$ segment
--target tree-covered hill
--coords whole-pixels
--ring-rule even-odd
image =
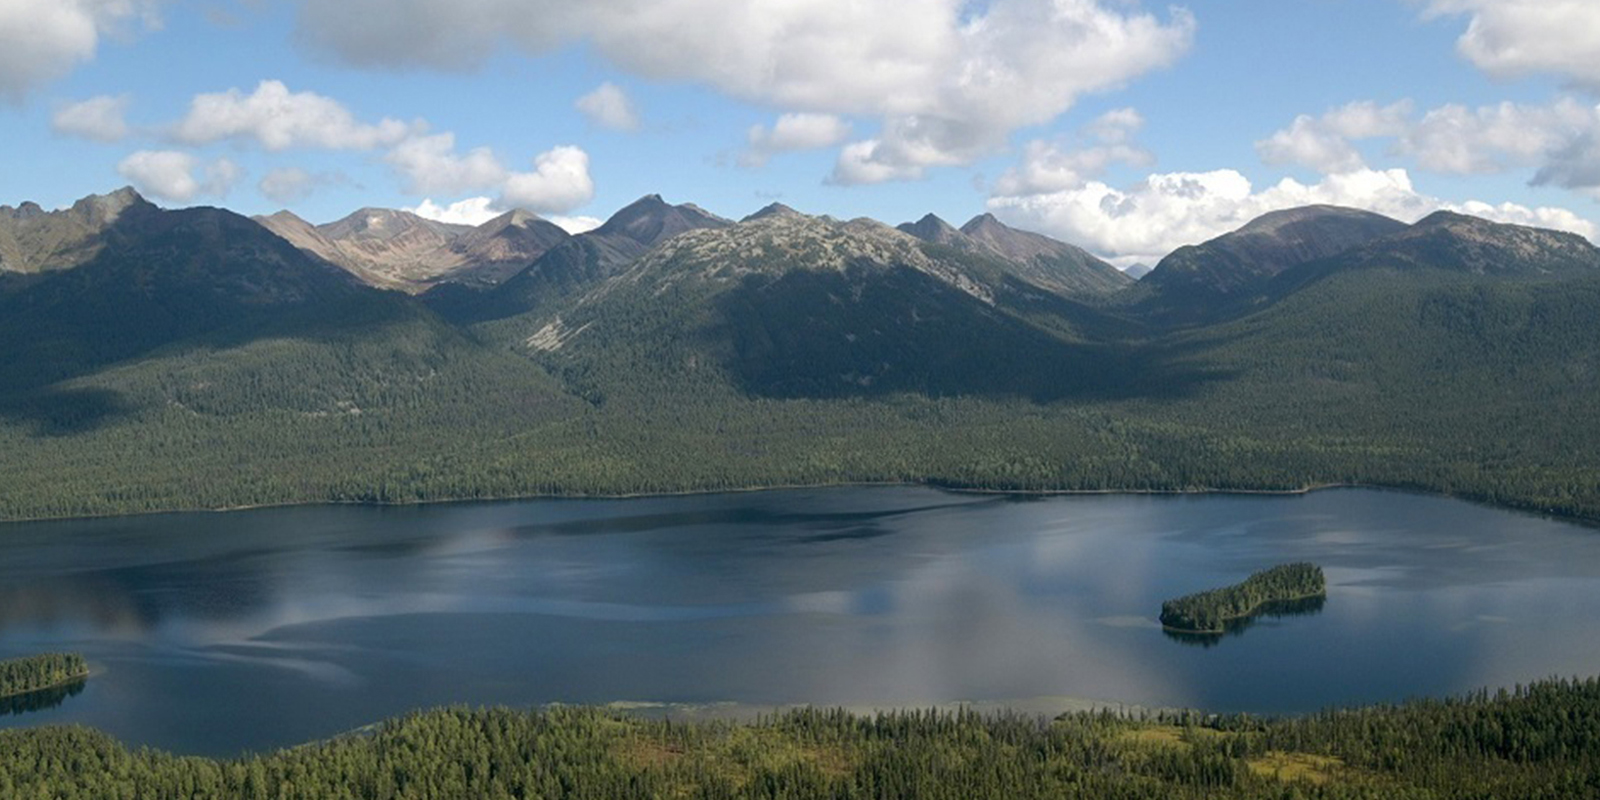
[[[8,277],[0,308],[0,516],[16,518],[315,501],[412,501],[560,493],[623,493],[889,481],[1007,490],[1292,490],[1341,482],[1424,489],[1600,519],[1599,396],[1600,279],[1594,247],[1573,237],[1441,215],[1322,258],[1241,279],[1243,304],[1209,306],[1209,324],[1177,324],[1134,303],[1092,301],[1026,280],[1015,264],[971,248],[923,240],[880,224],[774,212],[736,223],[646,197],[594,233],[570,237],[490,293],[471,292],[457,312],[492,296],[511,297],[504,313],[440,315],[438,301],[369,289],[245,219],[214,208],[172,212],[130,203],[110,228],[117,240],[84,263]]]

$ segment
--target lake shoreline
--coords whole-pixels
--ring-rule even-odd
[[[1354,482],[1319,483],[1296,488],[1192,488],[1182,489],[1112,488],[1090,489],[1001,489],[963,486],[932,481],[845,481],[835,482],[757,485],[653,492],[607,493],[541,493],[390,501],[318,499],[211,507],[179,507],[164,509],[58,516],[0,517],[0,527],[15,523],[51,523],[182,514],[222,514],[258,510],[313,507],[341,507],[396,508],[551,500],[600,501],[731,495],[818,489],[875,488],[924,488],[956,494],[985,495],[1004,497],[1129,496],[1250,496],[1279,497],[1302,496],[1321,491],[1344,489],[1361,489],[1457,500],[1487,507],[1592,527],[1600,529],[1600,518],[1568,513],[1511,502],[1499,502],[1471,495],[1418,488]]]
[[[87,670],[82,673],[52,684],[33,688],[27,690],[8,693],[0,693],[0,700],[8,700],[51,691],[69,687],[87,680],[92,675],[92,671]]]
[[[1181,634],[1199,636],[1225,635],[1228,631],[1227,624],[1243,620],[1250,620],[1260,615],[1265,607],[1275,604],[1285,604],[1326,597],[1326,591],[1284,598],[1274,598],[1263,601],[1242,614],[1223,618],[1224,627],[1220,629],[1190,629],[1174,627],[1163,623],[1161,626],[1164,631]]]

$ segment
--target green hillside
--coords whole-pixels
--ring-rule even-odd
[[[433,500],[547,494],[612,494],[885,481],[1006,490],[1293,490],[1354,482],[1420,489],[1599,519],[1600,390],[1600,255],[1582,239],[1446,216],[1251,281],[1246,305],[1210,306],[1208,326],[1167,327],[1128,304],[1087,302],[1030,282],[993,256],[923,241],[877,223],[783,214],[730,224],[647,198],[609,230],[648,238],[677,230],[628,265],[611,264],[497,318],[448,320],[412,298],[366,288],[242,218],[216,210],[123,213],[118,247],[0,297],[0,449],[0,517],[27,518],[293,502]],[[1204,304],[1210,295],[1166,300]]]
[[[650,721],[577,707],[528,712],[501,709],[451,709],[411,714],[354,735],[268,754],[221,761],[125,748],[100,732],[62,727],[0,731],[0,794],[7,797],[96,798],[436,798],[453,797],[682,798],[1238,798],[1588,798],[1600,789],[1600,684],[1591,681],[1542,683],[1512,691],[1275,720],[1183,714],[1138,720],[1103,714],[1066,715],[1055,720],[928,711],[859,716],[836,710],[799,709],[748,723]]]

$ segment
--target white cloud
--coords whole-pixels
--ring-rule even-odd
[[[583,205],[593,198],[595,189],[589,170],[589,157],[585,151],[575,146],[559,146],[537,156],[534,163],[535,171],[508,174],[502,188],[502,205],[513,207],[527,207],[539,212],[566,212]]]
[[[1121,163],[1147,167],[1155,162],[1153,154],[1134,143],[1134,138],[1144,125],[1144,118],[1135,109],[1125,108],[1108,112],[1086,126],[1077,144],[1033,140],[1026,145],[1021,163],[1007,171],[997,182],[993,193],[999,195],[1017,195],[1045,193],[1081,188],[1091,180],[1100,178],[1112,164]]]
[[[478,196],[464,199],[447,205],[441,205],[428,198],[416,206],[403,209],[428,219],[453,224],[480,225],[508,211],[497,199],[486,196]],[[572,234],[582,233],[600,226],[604,220],[588,216],[551,215],[543,218]]]
[[[499,205],[503,207],[525,206],[542,213],[569,211],[591,200],[595,190],[589,171],[589,158],[586,152],[575,146],[559,146],[537,155],[532,172],[509,171],[489,148],[477,148],[463,155],[456,152],[454,134],[445,133],[406,140],[392,150],[385,158],[406,180],[406,191],[414,194],[457,193],[493,189],[501,193]]]
[[[609,82],[605,82],[591,92],[581,97],[575,102],[575,106],[592,124],[613,130],[634,131],[640,127],[640,119],[637,111],[627,94],[619,87]]]
[[[649,78],[702,84],[735,98],[803,113],[876,116],[885,120],[882,132],[843,152],[833,180],[848,183],[915,178],[930,166],[965,163],[1003,147],[1012,130],[1053,120],[1085,93],[1108,89],[1177,60],[1190,46],[1196,24],[1190,12],[1175,8],[1163,19],[1120,0],[993,0],[980,6],[965,0],[732,0],[618,0],[590,3],[526,0],[304,0],[300,21],[302,39],[318,53],[367,66],[461,68],[478,65],[505,43],[537,54],[580,39],[619,67]]]
[[[478,147],[463,155],[455,153],[455,135],[447,132],[407,139],[395,147],[385,156],[385,160],[406,179],[405,191],[414,194],[444,193],[451,194],[482,189],[505,181],[507,171],[490,148]]]
[[[1256,143],[1257,152],[1267,164],[1300,164],[1325,173],[1346,172],[1364,168],[1367,164],[1351,140],[1399,136],[1406,132],[1413,107],[1409,101],[1401,101],[1384,107],[1370,101],[1351,103],[1317,117],[1299,115],[1288,128],[1277,132],[1267,139]]]
[[[228,159],[222,158],[202,163],[192,154],[179,151],[138,151],[124,158],[117,167],[119,174],[132,183],[140,193],[159,199],[176,202],[186,202],[200,195],[225,195],[243,175],[242,169]]]
[[[849,137],[852,127],[849,122],[836,115],[815,113],[788,113],[780,116],[772,126],[754,125],[747,131],[747,148],[739,155],[739,165],[747,167],[763,167],[772,156],[780,153],[825,148],[839,145]]]
[[[1566,98],[1549,105],[1535,106],[1506,103],[1473,109],[1458,105],[1447,105],[1430,111],[1404,135],[1400,145],[1402,151],[1415,156],[1424,169],[1452,173],[1481,173],[1501,171],[1512,167],[1537,166],[1548,163],[1556,153],[1568,149],[1575,142],[1600,130],[1600,108]]]
[[[1330,174],[1347,173],[1367,167],[1354,141],[1388,138],[1390,154],[1411,157],[1422,170],[1451,174],[1495,173],[1520,168],[1536,168],[1531,184],[1560,186],[1600,199],[1600,107],[1568,96],[1544,105],[1505,103],[1474,108],[1453,104],[1434,108],[1416,119],[1409,100],[1383,107],[1370,102],[1352,103],[1317,117],[1302,114],[1290,126],[1257,143],[1257,151],[1268,164],[1297,163]]]
[[[425,199],[417,206],[402,209],[422,217],[444,223],[476,226],[495,218],[504,212],[495,207],[493,198],[482,196],[469,198],[443,206],[435,203],[431,198]]]
[[[601,226],[604,221],[598,218],[590,216],[571,216],[555,215],[548,217],[548,220],[574,235],[592,230]]]
[[[1427,10],[1429,16],[1465,14],[1471,16],[1467,29],[1457,42],[1459,52],[1482,70],[1499,77],[1519,76],[1534,73],[1553,73],[1593,87],[1600,87],[1600,5],[1590,0],[1429,0]]]
[[[129,135],[130,129],[125,119],[126,112],[131,103],[131,96],[99,96],[59,107],[52,116],[51,125],[53,131],[60,134],[109,143],[121,141]]]
[[[1020,227],[1038,230],[1125,262],[1140,260],[1153,264],[1179,246],[1201,242],[1226,233],[1267,212],[1313,204],[1331,204],[1365,209],[1409,222],[1445,207],[1505,221],[1558,227],[1592,237],[1597,233],[1592,224],[1567,210],[1478,203],[1452,204],[1416,191],[1405,169],[1376,170],[1362,168],[1346,173],[1328,175],[1311,185],[1288,179],[1258,191],[1245,176],[1234,170],[1155,174],[1127,189],[1117,189],[1100,182],[1091,182],[1081,188],[1040,194],[991,197],[988,209]]]
[[[230,139],[253,141],[269,151],[279,151],[295,147],[365,150],[395,145],[413,134],[416,126],[386,118],[374,124],[361,123],[339,101],[311,92],[292,92],[279,80],[263,80],[250,95],[237,90],[194,96],[188,113],[172,130],[173,139],[187,144],[200,145]]]
[[[0,99],[18,103],[33,89],[70,71],[75,65],[92,59],[103,35],[117,33],[137,22],[148,28],[159,24],[155,14],[157,3],[152,0],[4,0],[0,5]]]

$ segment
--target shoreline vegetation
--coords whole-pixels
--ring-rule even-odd
[[[90,673],[87,663],[82,655],[75,653],[49,653],[0,661],[0,701],[67,687],[86,680]]]
[[[549,500],[623,500],[807,490],[859,488],[923,488],[958,494],[1033,497],[1095,496],[1112,495],[1176,497],[1201,496],[1248,496],[1291,497],[1332,490],[1353,489],[1394,492],[1462,501],[1496,509],[1544,517],[1591,527],[1600,527],[1600,517],[1497,498],[1419,487],[1360,482],[1317,483],[1293,488],[1194,487],[1190,488],[991,488],[932,480],[861,481],[781,483],[632,492],[541,492],[393,500],[326,498],[211,506],[176,506],[165,508],[33,516],[6,516],[0,512],[0,526],[11,524],[67,522],[171,514],[221,514],[271,509],[325,506],[350,506],[380,509]]]
[[[1054,718],[1001,711],[931,710],[859,715],[840,709],[803,708],[773,713],[752,721],[648,719],[595,707],[441,709],[409,713],[336,738],[234,759],[209,759],[127,747],[106,734],[76,725],[0,730],[0,796],[72,799],[114,796],[236,798],[283,796],[383,800],[414,797],[719,798],[1034,798],[1089,797],[1265,800],[1287,798],[1591,797],[1600,782],[1600,679],[1555,680],[1441,700],[1418,700],[1283,718],[1179,712],[1127,715],[1109,711],[1068,713]]]
[[[1275,567],[1254,573],[1242,582],[1234,585],[1192,594],[1163,603],[1159,619],[1164,629],[1175,633],[1208,635],[1225,633],[1231,625],[1252,619],[1276,604],[1289,604],[1326,596],[1326,580],[1320,567],[1310,563],[1300,562]]]

